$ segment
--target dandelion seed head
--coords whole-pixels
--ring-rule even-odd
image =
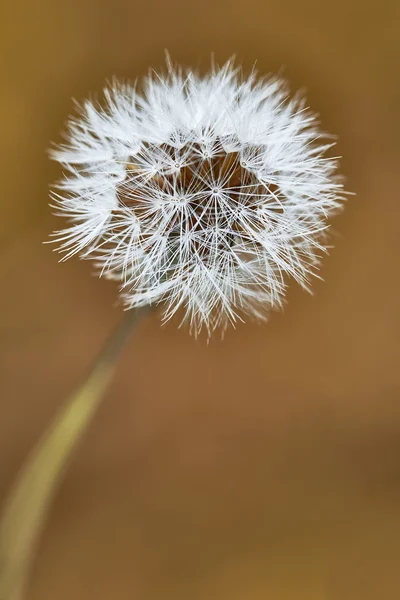
[[[324,249],[324,238],[328,218],[343,204],[342,180],[336,175],[337,160],[326,155],[332,144],[332,138],[320,131],[316,116],[307,109],[304,98],[298,94],[290,98],[285,81],[275,75],[259,79],[254,72],[246,79],[230,60],[221,68],[215,68],[206,76],[169,66],[166,76],[150,75],[144,80],[141,93],[132,85],[115,81],[105,90],[103,103],[85,102],[69,123],[66,143],[52,150],[52,157],[61,163],[65,174],[52,195],[57,214],[71,218],[71,224],[54,235],[60,251],[66,259],[75,254],[93,260],[103,276],[115,279],[120,283],[122,297],[128,309],[150,303],[161,303],[165,321],[180,310],[196,335],[204,325],[208,332],[248,316],[264,319],[271,309],[282,306],[288,279],[293,278],[307,289]]]

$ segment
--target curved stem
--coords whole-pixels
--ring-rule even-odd
[[[149,311],[149,306],[134,310],[130,310],[111,336],[93,366],[91,371],[83,384],[67,401],[31,452],[22,466],[6,500],[0,522],[0,600],[21,600],[39,536],[42,530],[47,510],[56,491],[69,458],[76,444],[81,437],[100,403],[101,399],[114,371],[117,357],[140,318]]]

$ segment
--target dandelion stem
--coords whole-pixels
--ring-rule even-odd
[[[54,496],[74,447],[82,436],[101,400],[114,371],[118,355],[140,318],[149,311],[149,306],[129,311],[113,333],[95,362],[87,378],[78,390],[72,394],[33,449],[22,466],[9,492],[0,521],[0,600],[20,600],[22,596],[33,559],[38,540],[44,524],[46,513]]]

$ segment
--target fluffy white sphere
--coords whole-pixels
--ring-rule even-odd
[[[76,253],[94,260],[102,275],[118,279],[126,306],[132,307],[153,303],[162,303],[166,320],[180,308],[196,334],[204,325],[209,332],[246,315],[264,318],[270,309],[281,306],[289,275],[306,288],[323,249],[327,218],[343,201],[342,184],[336,174],[337,160],[325,156],[333,141],[319,130],[315,115],[309,111],[300,95],[290,98],[284,81],[276,76],[260,79],[254,73],[246,80],[231,62],[203,77],[194,72],[169,67],[166,76],[150,75],[143,82],[141,94],[132,85],[115,82],[104,92],[104,103],[86,102],[79,110],[79,117],[70,119],[66,143],[52,151],[52,157],[62,164],[66,174],[52,197],[59,213],[71,218],[71,226],[54,234],[65,259]]]

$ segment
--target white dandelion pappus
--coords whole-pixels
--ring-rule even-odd
[[[87,101],[79,110],[79,117],[70,119],[67,143],[52,150],[52,157],[60,162],[67,173],[52,198],[59,214],[71,218],[71,226],[54,234],[65,259],[77,253],[82,257],[93,259],[103,275],[119,280],[124,301],[129,308],[152,303],[163,303],[165,320],[181,309],[196,335],[204,325],[209,332],[246,315],[265,318],[270,309],[281,306],[289,275],[307,289],[323,248],[328,217],[341,206],[343,199],[341,179],[336,175],[337,160],[324,155],[333,144],[331,138],[319,130],[316,116],[306,108],[304,99],[299,95],[289,98],[286,83],[277,76],[243,78],[240,71],[230,62],[202,77],[193,71],[170,67],[165,77],[153,74],[145,78],[141,95],[132,85],[115,82],[106,90],[104,106]]]

